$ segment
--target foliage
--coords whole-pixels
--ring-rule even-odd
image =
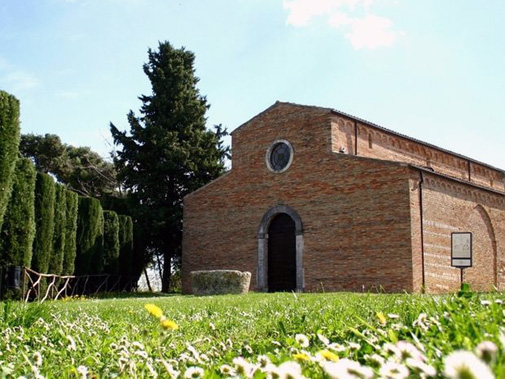
[[[95,198],[83,197],[79,197],[78,205],[78,209],[76,249],[75,274],[80,275],[95,273],[100,265],[99,261],[103,258],[103,212],[99,201]]]
[[[11,377],[25,376],[70,377],[87,372],[87,377],[180,377],[199,372],[206,378],[231,377],[305,377],[309,378],[352,377],[349,371],[363,373],[362,377],[447,377],[446,373],[454,364],[454,357],[462,352],[476,365],[470,368],[471,375],[453,377],[482,378],[491,377],[490,368],[496,377],[503,378],[505,360],[504,295],[500,293],[480,295],[464,298],[449,295],[445,296],[362,294],[296,294],[290,293],[264,294],[254,294],[200,297],[178,296],[93,301],[72,299],[39,305],[13,303],[0,321],[0,351],[10,351],[8,358],[0,361],[0,368]]]
[[[49,273],[58,275],[62,273],[63,267],[63,260],[65,252],[66,232],[67,223],[66,222],[66,210],[67,206],[66,197],[67,190],[63,185],[57,184],[55,188],[54,224],[53,249],[49,262],[49,267],[48,271]]]
[[[14,172],[18,155],[18,148],[20,140],[19,109],[19,101],[13,96],[5,92],[0,90],[0,230],[11,192]]]
[[[49,263],[53,247],[54,225],[55,189],[56,185],[52,177],[43,173],[37,173],[36,179],[35,196],[35,210],[36,232],[33,248],[32,268],[41,273],[48,273]]]
[[[151,83],[152,94],[139,96],[142,103],[140,110],[141,117],[136,116],[132,110],[127,116],[130,127],[130,134],[120,131],[111,123],[111,131],[115,144],[121,146],[121,150],[116,151],[115,162],[121,184],[132,194],[136,204],[133,211],[133,217],[144,232],[145,250],[153,254],[161,255],[164,259],[163,290],[168,291],[173,258],[180,256],[182,232],[182,201],[184,196],[207,183],[221,174],[224,169],[224,161],[227,151],[219,141],[227,133],[219,125],[214,132],[205,128],[205,113],[209,106],[205,97],[201,96],[196,86],[199,80],[195,75],[194,63],[195,55],[183,48],[175,49],[167,42],[161,42],[157,51],[148,50],[149,61],[142,66]]]
[[[113,211],[104,211],[104,272],[115,275],[119,275],[119,256],[120,252],[119,233],[119,219],[117,213]]]
[[[12,194],[8,205],[0,235],[0,265],[9,265],[30,267],[32,256],[32,247],[35,234],[35,186],[36,174],[35,169],[31,161],[25,157],[17,160],[14,178]]]
[[[119,225],[119,230],[118,235],[120,247],[119,263],[119,267],[120,275],[127,276],[132,276],[133,274],[133,226],[132,218],[129,216],[119,215],[118,219]]]
[[[116,175],[114,166],[112,163],[105,160],[88,147],[76,147],[62,143],[59,136],[52,134],[39,135],[27,134],[21,137],[20,151],[23,155],[32,159],[35,163],[38,171],[53,174],[60,183],[66,184],[68,188],[83,196],[99,197],[115,192],[117,188]]]
[[[66,195],[66,215],[65,238],[65,247],[63,259],[62,270],[62,275],[72,275],[74,272],[74,266],[76,254],[77,219],[78,215],[78,196],[75,192],[67,190]]]

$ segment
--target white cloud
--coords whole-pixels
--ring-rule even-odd
[[[297,27],[302,27],[308,25],[315,18],[325,18],[329,26],[335,29],[342,31],[352,45],[354,49],[374,49],[380,47],[385,47],[393,45],[404,33],[393,28],[393,22],[388,18],[375,15],[370,11],[375,0],[284,0],[283,5],[285,9],[289,10],[287,24]]]
[[[0,58],[0,88],[3,88],[15,93],[36,87],[39,82],[37,78],[33,75],[29,73],[19,69],[13,66],[6,61]]]

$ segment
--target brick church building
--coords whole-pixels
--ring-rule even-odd
[[[463,280],[477,290],[505,289],[505,171],[404,135],[332,109],[278,102],[232,132],[232,169],[214,181],[185,197],[182,265],[184,293],[191,293],[190,272],[194,270],[233,269],[252,272],[251,291],[374,291],[380,289],[390,292],[445,292],[457,290],[461,282],[460,268],[451,267],[451,233],[456,232],[472,232],[472,267],[464,269]]]

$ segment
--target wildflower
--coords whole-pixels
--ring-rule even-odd
[[[376,313],[378,320],[379,324],[384,325],[386,325],[387,321],[387,320],[383,313],[382,312],[378,312]]]
[[[371,355],[367,355],[366,354],[365,359],[371,363],[375,366],[382,366],[385,362],[385,358],[377,354],[373,354]]]
[[[248,354],[252,355],[254,353],[252,348],[248,345],[244,345],[243,348]]]
[[[272,373],[274,377],[281,379],[292,379],[303,378],[301,368],[298,363],[292,361],[288,361],[281,364],[281,365],[274,369]]]
[[[427,315],[424,313],[420,313],[417,319],[413,322],[413,326],[416,327],[418,327],[424,331],[426,331],[428,330],[427,319]]]
[[[166,319],[165,319],[161,321],[161,325],[164,329],[169,330],[175,330],[179,329],[179,326],[173,321]]]
[[[270,364],[271,364],[271,361],[269,357],[265,355],[259,355],[257,358],[257,362],[260,367],[265,367]]]
[[[143,344],[137,341],[135,341],[130,345],[133,347],[137,348],[139,350],[145,350],[145,348]]]
[[[403,365],[392,361],[388,361],[379,369],[379,373],[382,378],[400,379],[409,377],[409,370]]]
[[[68,339],[69,344],[67,348],[70,350],[76,351],[76,345],[75,341],[72,336],[68,335],[66,337],[67,341]]]
[[[88,372],[87,366],[81,365],[77,367],[77,371],[81,376],[81,378],[87,378]]]
[[[361,347],[361,345],[357,343],[351,342],[349,342],[348,345],[351,351],[352,350],[359,350]]]
[[[252,364],[242,357],[237,357],[233,359],[233,361],[237,374],[242,376],[251,377],[256,369],[256,367]]]
[[[361,366],[359,362],[354,361],[344,358],[337,362],[333,362],[329,361],[322,364],[323,370],[328,374],[330,378],[354,378],[356,377],[366,379],[373,378],[374,374],[373,370],[369,367],[365,366]]]
[[[295,360],[302,361],[310,361],[310,356],[307,354],[303,352],[299,352],[301,353],[294,354],[293,357]]]
[[[488,366],[471,352],[459,350],[452,353],[444,359],[444,375],[448,378],[453,378],[458,379],[462,378],[473,379],[488,379],[495,378]]]
[[[397,346],[390,343],[387,343],[382,346],[383,351],[390,355],[392,355],[398,358],[402,358],[402,354],[400,350]]]
[[[153,304],[145,304],[145,308],[149,313],[157,318],[161,318],[163,315],[163,313],[161,309],[157,306]]]
[[[307,336],[303,334],[296,334],[295,337],[296,342],[303,348],[305,348],[309,346],[309,340]]]
[[[501,299],[495,299],[495,301],[493,301],[497,304],[501,304],[499,305],[503,304],[503,301]]]
[[[220,369],[221,374],[228,376],[236,376],[236,372],[235,371],[231,366],[225,364],[221,366]]]
[[[40,366],[42,365],[42,356],[40,352],[35,352],[33,355],[33,360],[35,364],[35,365]]]
[[[401,317],[397,314],[389,313],[387,316],[388,318],[393,319],[398,319]]]
[[[486,307],[490,305],[492,303],[488,300],[482,300],[480,301],[481,305],[486,306]]]
[[[328,346],[330,342],[328,338],[327,338],[323,335],[318,333],[317,336],[320,341],[326,346]]]
[[[404,341],[399,341],[396,345],[396,346],[399,350],[401,355],[400,358],[404,360],[408,358],[412,358],[420,361],[424,361],[425,359],[424,355],[412,344],[408,342]]]
[[[489,364],[489,363],[493,362],[496,356],[498,349],[498,347],[493,342],[489,341],[483,341],[477,345],[476,350],[477,356],[487,363]]]
[[[331,352],[328,350],[324,350],[319,352],[318,351],[317,355],[327,361],[331,361],[336,362],[339,360],[339,357],[335,354]]]
[[[158,362],[161,362],[165,369],[169,375],[170,378],[177,378],[180,376],[180,372],[174,369],[173,366],[164,360],[163,359],[159,359]]]
[[[432,377],[436,376],[437,372],[435,368],[421,361],[411,358],[407,358],[406,361],[407,366],[417,373],[422,374],[426,375],[424,376]]]
[[[184,374],[184,378],[200,378],[204,376],[204,371],[202,368],[193,366],[187,369]]]
[[[327,346],[327,348],[332,350],[338,353],[340,353],[346,351],[346,347],[338,343],[332,343]]]

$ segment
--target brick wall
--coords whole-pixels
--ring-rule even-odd
[[[469,181],[473,183],[500,191],[505,191],[505,177],[503,171],[486,166],[473,161],[418,142],[351,119],[340,115],[332,115],[332,150],[337,153],[343,146],[349,154],[355,154],[368,157],[387,160],[404,162],[424,167],[431,167],[434,171],[460,179]],[[356,132],[358,141],[356,146]]]
[[[451,267],[451,232],[473,232],[473,267],[464,270],[464,281],[470,283],[473,288],[480,291],[489,291],[495,287],[505,289],[504,257],[505,253],[503,244],[505,240],[505,200],[503,195],[477,188],[429,173],[423,172],[422,197],[425,285],[427,292],[444,292],[457,290],[461,284],[460,269]],[[421,178],[419,170],[413,170],[411,178],[411,186],[413,253],[418,263],[422,261],[420,238],[419,185]],[[420,290],[422,283],[421,271],[414,275],[414,287]]]
[[[186,197],[184,205],[183,286],[185,293],[190,290],[189,271],[201,269],[235,269],[251,271],[253,275],[252,289],[256,289],[257,259],[257,234],[263,215],[272,207],[279,204],[288,205],[299,213],[303,223],[304,249],[303,261],[305,291],[332,290],[367,290],[381,286],[390,291],[412,290],[412,270],[410,236],[410,220],[408,168],[404,165],[332,153],[330,144],[331,132],[330,115],[326,109],[286,106],[280,104],[259,115],[233,133],[233,169],[228,174],[200,190]],[[270,172],[265,163],[266,152],[271,143],[278,139],[286,139],[291,143],[295,152],[293,163],[287,171],[280,174]]]

